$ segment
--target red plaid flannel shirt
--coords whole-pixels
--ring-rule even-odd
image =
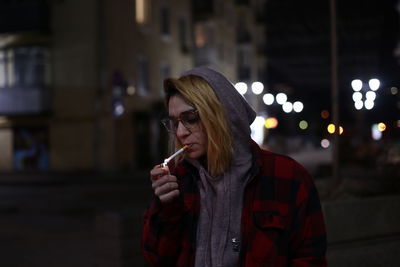
[[[241,223],[240,253],[238,266],[253,267],[260,266],[300,266],[304,267],[317,266],[326,266],[325,254],[326,250],[326,237],[324,221],[318,194],[314,184],[307,171],[300,165],[288,157],[261,150],[257,145],[253,143],[253,150],[258,168],[258,174],[251,179],[245,189]],[[184,161],[173,170],[173,174],[177,176],[180,188],[180,198],[170,204],[162,204],[155,197],[143,216],[142,252],[149,266],[168,266],[185,267],[194,266],[197,224],[200,206],[200,198],[197,186],[198,173],[196,169]]]

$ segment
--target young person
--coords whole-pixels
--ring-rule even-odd
[[[326,238],[324,222],[317,190],[307,171],[299,164],[290,158],[263,150],[252,140],[250,126],[256,115],[254,111],[226,78],[222,74],[207,68],[196,68],[185,73],[178,79],[167,78],[164,83],[168,116],[163,122],[171,135],[171,143],[174,150],[187,146],[184,155],[178,158],[167,167],[155,166],[150,172],[154,198],[145,212],[142,240],[142,252],[149,266],[193,266],[197,267],[218,266],[325,266]]]

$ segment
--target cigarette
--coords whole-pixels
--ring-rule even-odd
[[[183,152],[188,148],[188,145],[186,145],[184,146],[169,157],[166,159],[164,161],[161,165],[162,168],[166,167],[169,162],[170,161],[177,156]]]

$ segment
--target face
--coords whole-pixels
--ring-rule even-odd
[[[185,127],[181,121],[177,122],[176,134],[175,132],[177,138],[182,145],[188,145],[186,152],[187,157],[191,159],[199,159],[207,154],[207,135],[201,121],[199,121],[190,128],[190,130]],[[174,95],[169,99],[168,107],[169,117],[177,119],[183,114],[187,113],[189,111],[193,111],[194,107],[188,104],[182,97],[178,95]]]

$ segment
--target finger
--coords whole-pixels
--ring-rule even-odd
[[[169,170],[166,168],[156,167],[158,166],[160,165],[158,165],[150,171],[151,179],[152,181],[156,180],[165,175],[169,174]]]
[[[161,196],[159,196],[159,198],[162,203],[166,203],[170,202],[174,199],[178,197],[180,193],[179,190],[174,190],[170,192]]]
[[[159,166],[161,165],[158,165],[154,167],[150,172],[150,174],[151,176],[158,175],[163,172],[165,171]]]
[[[155,188],[155,194],[158,196],[164,195],[179,188],[178,183],[176,182],[169,182]]]
[[[176,176],[170,175],[165,175],[161,177],[152,181],[152,188],[155,189],[158,187],[159,187],[166,183],[171,182],[177,182],[177,180]]]

